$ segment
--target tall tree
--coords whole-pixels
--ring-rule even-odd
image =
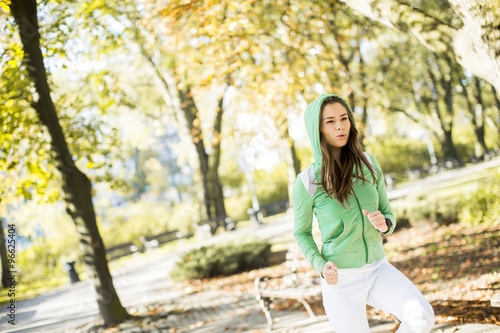
[[[484,160],[485,155],[488,151],[485,139],[485,128],[486,108],[483,102],[483,93],[482,95],[480,80],[476,77],[472,77],[470,80],[466,77],[460,77],[459,79],[462,86],[462,93],[467,105],[467,110],[471,116],[471,120],[476,137],[475,152],[475,157],[479,160]],[[474,95],[477,103],[474,102],[470,96],[469,90],[473,91],[475,91]]]
[[[377,41],[379,45],[369,57],[371,64],[369,68],[374,86],[372,95],[377,96],[372,99],[386,110],[402,113],[409,119],[432,134],[439,144],[444,160],[454,161],[460,165],[460,161],[454,140],[453,131],[457,110],[461,109],[455,97],[457,85],[455,72],[459,66],[445,54],[436,54],[426,49],[411,36],[407,36],[392,30],[390,33],[378,37]]]
[[[496,112],[495,122],[496,124],[497,130],[500,136],[500,95],[493,85],[491,85],[491,89],[493,93],[495,102]]]
[[[214,127],[215,140],[217,140],[211,160],[206,150],[204,137],[201,122],[200,112],[195,102],[194,93],[191,87],[188,84],[184,89],[177,87],[180,104],[180,108],[182,111],[198,157],[202,179],[205,206],[208,219],[212,219],[223,220],[227,217],[224,204],[223,195],[218,177],[218,167],[220,159],[220,129],[222,125],[223,103],[223,97],[219,100]]]
[[[442,62],[434,52],[434,63],[429,57],[427,71],[430,79],[431,101],[432,101],[434,113],[439,121],[442,133],[441,140],[442,149],[445,161],[451,161],[459,165],[463,164],[459,157],[453,139],[454,111],[454,106],[453,77],[451,59],[445,55]],[[434,72],[433,67],[436,67],[438,76]],[[441,104],[444,104],[444,110],[443,112]],[[441,101],[440,96],[444,96]],[[443,91],[442,95],[439,91]],[[445,69],[444,64],[447,66]]]
[[[422,44],[433,52],[444,53],[458,61],[462,66],[495,86],[496,90],[500,92],[500,5],[498,1],[480,0],[471,0],[425,1],[419,2],[420,6],[415,6],[403,0],[342,0],[350,7],[372,19],[382,23],[390,27],[415,36]]]
[[[224,110],[224,94],[221,94],[216,107],[212,135],[212,142],[209,149],[207,142],[208,135],[204,132],[202,120],[202,111],[198,106],[195,96],[198,89],[211,81],[207,76],[222,78],[222,85],[231,86],[230,74],[221,75],[220,73],[212,74],[200,73],[199,63],[203,63],[203,56],[201,52],[183,41],[185,31],[182,25],[173,24],[166,35],[159,35],[152,23],[155,19],[149,16],[150,22],[144,19],[136,9],[137,5],[135,1],[131,0],[131,6],[125,6],[120,11],[121,5],[111,10],[105,6],[105,10],[115,16],[123,14],[127,17],[132,40],[138,45],[145,60],[151,66],[153,75],[159,84],[159,90],[163,97],[167,106],[172,110],[173,118],[178,124],[181,132],[188,133],[193,144],[198,158],[200,175],[202,180],[203,200],[207,219],[212,220],[225,221],[227,216],[221,182],[218,175],[221,152],[221,146],[222,138],[221,133]],[[176,113],[183,114],[180,118]]]
[[[67,211],[74,221],[78,232],[86,266],[93,281],[97,296],[97,301],[103,321],[107,325],[120,322],[128,318],[128,314],[122,305],[115,290],[107,262],[105,248],[99,233],[92,201],[91,183],[87,176],[78,169],[74,163],[58,118],[51,96],[47,76],[40,45],[40,38],[36,0],[19,0],[12,2],[9,6],[18,28],[24,54],[23,60],[26,66],[29,76],[32,80],[38,96],[34,98],[32,106],[35,110],[41,122],[46,126],[51,138],[51,146],[58,169],[62,177],[64,197]]]

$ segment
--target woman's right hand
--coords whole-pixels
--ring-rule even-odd
[[[322,269],[322,275],[328,284],[332,285],[336,285],[338,282],[338,278],[337,267],[333,262],[329,261],[328,261],[324,267]]]

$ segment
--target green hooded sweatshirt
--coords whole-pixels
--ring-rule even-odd
[[[366,183],[353,178],[353,186],[354,194],[349,196],[344,208],[335,200],[329,197],[323,189],[319,180],[322,158],[319,129],[320,108],[324,99],[329,96],[341,97],[334,95],[321,95],[307,107],[304,117],[306,127],[311,143],[315,162],[306,170],[298,175],[293,188],[294,223],[294,236],[301,250],[307,259],[320,274],[327,261],[332,261],[340,269],[361,267],[379,260],[385,257],[381,234],[370,222],[366,216],[362,213],[362,209],[372,212],[378,210],[387,218],[391,220],[393,226],[383,235],[390,235],[397,224],[386,193],[383,174],[378,163],[374,157],[369,154],[365,153],[376,171],[375,183],[367,166],[363,166]],[[312,235],[313,212],[316,217],[321,233],[322,248],[320,253]],[[346,101],[342,99],[347,106],[352,118],[354,118],[351,108]]]

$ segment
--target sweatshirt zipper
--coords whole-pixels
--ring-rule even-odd
[[[364,221],[362,209],[358,199],[355,193],[354,192],[354,196],[356,200],[359,210],[361,216],[362,228],[362,239],[364,244],[365,250],[365,259],[366,257],[365,263],[368,263],[368,250],[365,238],[364,231]]]

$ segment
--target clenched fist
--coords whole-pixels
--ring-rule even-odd
[[[338,278],[337,267],[333,262],[329,261],[328,261],[321,271],[322,275],[328,284],[332,285],[336,285],[338,282]]]
[[[368,218],[371,223],[378,231],[382,233],[386,233],[389,229],[386,222],[385,217],[380,211],[369,212],[365,210],[362,210],[363,214],[365,214]]]

